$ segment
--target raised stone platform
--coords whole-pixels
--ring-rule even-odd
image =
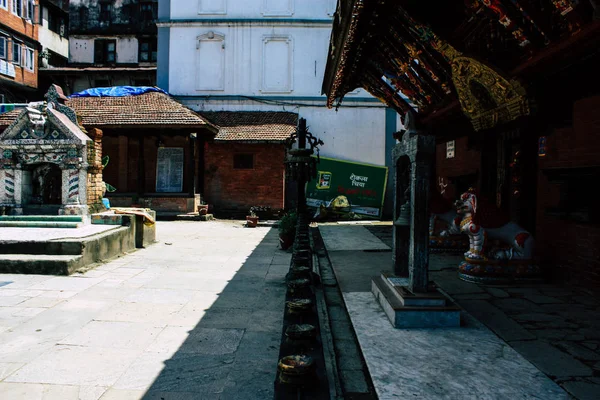
[[[95,225],[87,224],[80,228],[64,229],[42,228],[0,228],[0,273],[48,274],[53,275],[69,275],[92,264],[110,259],[135,249],[136,245],[136,232],[135,223],[128,226],[104,225]]]
[[[454,302],[432,287],[428,293],[412,293],[407,288],[408,278],[399,278],[384,272],[380,276],[373,278],[371,291],[395,328],[427,328],[460,327],[460,308]]]

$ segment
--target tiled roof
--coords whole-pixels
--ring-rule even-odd
[[[167,126],[173,128],[206,128],[216,132],[216,128],[194,112],[165,94],[157,92],[151,92],[140,95],[123,97],[92,97],[70,98],[65,103],[76,111],[77,115],[81,120],[81,124],[87,127],[96,127],[101,129],[105,127],[114,127],[118,128],[142,126]],[[16,119],[21,110],[15,110],[0,115],[0,130],[4,129]]]
[[[113,127],[155,125],[166,125],[170,127],[177,127],[186,128],[201,127],[210,128],[209,124],[197,114],[165,94],[157,92],[150,92],[140,95],[121,97],[86,97],[70,98],[65,104],[74,109],[84,126],[103,127]]]
[[[19,108],[5,113],[0,114],[0,132],[7,128],[14,120],[16,120],[19,115],[23,110],[23,108]]]
[[[295,131],[298,120],[298,114],[289,112],[264,112],[260,111],[246,112],[238,112],[220,111],[218,112],[201,112],[200,115],[218,127],[219,131],[215,139],[218,141],[238,141],[283,142]]]

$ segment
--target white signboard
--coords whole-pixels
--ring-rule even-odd
[[[455,141],[448,141],[450,142],[446,142],[446,158],[454,158],[455,156]]]
[[[184,152],[183,148],[164,148],[158,148],[157,163],[156,188],[156,192],[182,192],[183,188],[183,178],[184,156]]]
[[[5,61],[4,60],[0,60],[0,74],[6,75],[14,78],[16,75],[15,69],[13,64]]]

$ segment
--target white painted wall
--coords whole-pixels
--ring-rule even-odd
[[[133,36],[122,36],[118,37],[110,36],[71,36],[69,42],[69,63],[94,63],[94,39],[116,39],[116,57],[117,63],[138,63],[138,40]]]
[[[171,19],[215,18],[282,18],[305,19],[330,19],[335,10],[337,0],[171,0]]]
[[[79,37],[71,36],[69,40],[69,63],[94,63],[94,42],[92,38],[84,37]]]
[[[299,117],[307,119],[308,130],[314,135],[323,140],[325,144],[320,151],[322,156],[367,163],[378,165],[385,165],[385,108],[378,103],[369,103],[346,104],[341,106],[338,111],[326,108],[323,103],[315,102],[313,106],[307,104],[311,102],[295,103],[298,105],[272,105],[245,100],[231,101],[220,101],[186,98],[179,100],[186,106],[200,113],[204,111],[285,111],[298,113]]]
[[[67,58],[69,57],[69,40],[48,29],[48,11],[46,7],[43,7],[42,12],[42,23],[39,27],[38,34],[38,39],[40,43],[44,49],[49,49]]]
[[[315,26],[303,25],[252,26],[233,24],[217,24],[213,26],[190,27],[186,26],[171,27],[170,37],[169,90],[173,95],[232,94],[254,96],[265,95],[320,96],[325,67],[331,27],[327,24]],[[206,90],[206,85],[190,84],[197,80],[197,74],[210,75],[202,72],[203,68],[220,68],[221,72],[205,77],[211,83],[216,75],[223,75],[223,85],[215,85],[213,90]],[[206,50],[205,44],[209,40],[202,38],[212,33],[215,42],[222,35],[222,45]],[[289,89],[282,88],[278,90],[276,82],[289,81]],[[217,62],[223,56],[223,63]],[[223,54],[218,53],[223,46]]]
[[[117,58],[117,63],[138,63],[138,42],[137,38],[133,37],[121,37],[117,38],[116,46]]]
[[[363,99],[373,100],[371,96],[362,89],[346,96],[346,100],[337,111],[325,108],[325,97],[321,93],[331,30],[331,16],[335,10],[336,0],[171,0],[171,21],[158,25],[169,29],[168,91],[187,106],[197,111],[295,111],[306,120],[310,131],[325,142],[321,152],[323,156],[384,166],[386,159],[385,146],[385,108],[381,102],[359,101]],[[265,7],[280,11],[281,16],[264,16]],[[254,99],[233,99],[219,96],[246,96]],[[274,104],[273,98],[280,99],[288,104]],[[291,3],[294,12],[283,15]],[[207,14],[199,14],[198,9],[205,10]],[[210,23],[207,19],[222,19]]]

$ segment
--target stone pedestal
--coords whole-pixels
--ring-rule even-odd
[[[372,292],[395,328],[427,328],[460,327],[460,308],[448,298],[438,291],[435,287],[431,286],[426,293],[412,293],[407,286],[409,282],[407,278],[401,278],[385,272],[372,280]]]

